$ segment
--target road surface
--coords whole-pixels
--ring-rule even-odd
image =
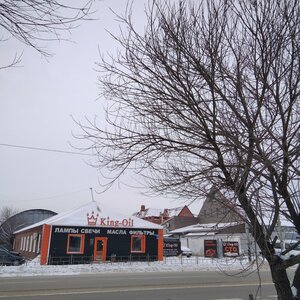
[[[3,278],[0,279],[0,300],[4,299],[17,300],[27,300],[31,299],[38,300],[78,300],[84,299],[131,300],[190,300],[201,299],[205,300],[220,299],[240,300],[242,299],[249,300],[249,293],[256,294],[258,290],[259,280],[257,274],[252,274],[246,277],[236,276],[232,273],[229,275],[208,271],[206,272],[185,272],[147,273],[126,273],[88,274],[67,276],[63,275],[55,276],[39,276]],[[276,294],[269,273],[265,271],[261,273],[261,288],[256,299],[276,299]]]

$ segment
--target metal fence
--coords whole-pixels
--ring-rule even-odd
[[[190,257],[182,256],[180,255],[176,257],[164,257],[163,262],[165,264],[170,265],[174,264],[175,265],[181,264],[188,265],[196,265],[201,264],[201,265],[209,263],[211,265],[218,265],[222,264],[226,265],[230,265],[234,263],[241,263],[247,261],[247,258],[243,256],[234,257],[222,258],[209,258],[201,256],[194,255]]]
[[[143,256],[120,256],[112,255],[107,257],[105,261],[99,260],[94,260],[94,256],[80,256],[72,255],[65,257],[49,257],[48,264],[53,265],[60,265],[81,264],[85,264],[118,263],[133,263],[146,262],[150,263],[156,261],[157,263],[157,256],[151,256],[147,255]],[[194,255],[190,257],[182,256],[181,255],[176,257],[164,257],[163,260],[158,262],[162,264],[172,265],[172,264],[176,265],[180,264],[189,265],[194,265],[203,264],[208,262],[212,265],[220,265],[220,263],[225,265],[229,265],[237,262],[241,263],[248,259],[242,256],[231,258],[224,258],[220,259],[216,258],[208,258],[201,256],[196,256]]]
[[[48,260],[48,264],[53,265],[61,265],[80,264],[90,264],[92,260],[92,257],[90,256],[74,256],[70,255],[72,256],[62,257],[52,257],[50,256]]]
[[[121,256],[111,255],[104,261],[98,259],[96,260],[95,261],[93,256],[81,256],[71,255],[69,256],[60,257],[58,256],[50,256],[48,260],[48,264],[51,265],[60,265],[81,264],[86,264],[107,263],[126,262],[130,263],[135,262],[150,262],[157,261],[157,256],[151,256],[147,255],[143,256]]]
[[[61,257],[57,256],[53,256],[49,257],[48,262],[49,265],[64,265],[87,264],[109,264],[122,263],[129,264],[148,263],[149,265],[152,263],[168,265],[206,265],[220,267],[227,267],[231,265],[238,264],[242,266],[244,265],[248,265],[249,261],[247,257],[243,256],[223,258],[210,258],[199,256],[194,255],[190,257],[183,256],[181,255],[177,256],[163,257],[163,261],[158,261],[156,256],[151,256],[147,255],[143,256],[119,256],[113,255],[106,257],[106,261],[98,260],[94,260],[94,256],[81,256],[71,255]],[[32,262],[29,260],[25,264]],[[38,259],[35,263],[39,264]]]

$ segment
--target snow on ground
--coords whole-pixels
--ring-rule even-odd
[[[109,262],[102,263],[74,265],[51,265],[41,266],[39,263],[39,257],[20,266],[0,266],[0,277],[34,276],[38,276],[45,275],[49,276],[54,275],[72,275],[85,274],[121,272],[169,272],[200,271],[239,271],[247,269],[249,270],[257,267],[256,263],[249,264],[248,260],[244,258],[232,258],[214,259],[199,257],[184,258],[176,257],[170,257],[161,262],[126,262],[122,263],[114,262],[113,263]],[[259,265],[264,268],[268,266],[260,260]]]

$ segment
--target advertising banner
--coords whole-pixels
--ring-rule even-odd
[[[222,242],[223,250],[223,255],[226,257],[235,257],[239,255],[239,244],[238,242],[234,242],[226,241],[227,242]]]
[[[204,255],[205,257],[216,258],[217,256],[217,240],[204,240]]]
[[[175,238],[166,238],[164,239],[163,252],[163,256],[177,256],[180,254],[181,244],[179,239]]]

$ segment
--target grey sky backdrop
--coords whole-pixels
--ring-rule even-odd
[[[55,55],[47,60],[35,51],[13,39],[0,43],[1,50],[0,65],[4,65],[11,61],[16,52],[23,53],[22,60],[18,67],[0,70],[0,144],[7,144],[75,151],[69,144],[80,145],[71,135],[79,131],[71,117],[81,121],[86,117],[93,119],[95,114],[100,118],[104,117],[103,110],[104,99],[98,99],[97,73],[95,69],[95,64],[99,59],[98,47],[102,53],[116,51],[116,45],[105,29],[117,33],[119,24],[115,20],[110,8],[119,13],[125,12],[127,1],[115,0],[103,0],[95,3],[96,12],[93,16],[96,20],[81,23],[80,27],[75,29],[70,36],[64,35],[72,42],[53,42],[47,43],[47,49]],[[123,184],[114,186],[104,194],[97,194],[101,189],[98,182],[102,180],[97,170],[87,164],[89,157],[76,155],[13,148],[0,145],[0,206],[10,206],[19,210],[34,208],[41,208],[53,210],[59,212],[84,204],[92,199],[89,188],[93,186],[95,199],[116,208],[119,212],[132,213],[138,210],[141,204],[151,207],[163,208],[181,206],[184,202],[163,198],[150,198],[143,195],[138,189],[130,188]],[[133,5],[136,24],[142,29],[145,20],[144,9],[144,1],[136,0]],[[135,184],[129,177],[121,179],[124,183]],[[199,203],[192,206],[193,212],[198,212],[200,207]]]

